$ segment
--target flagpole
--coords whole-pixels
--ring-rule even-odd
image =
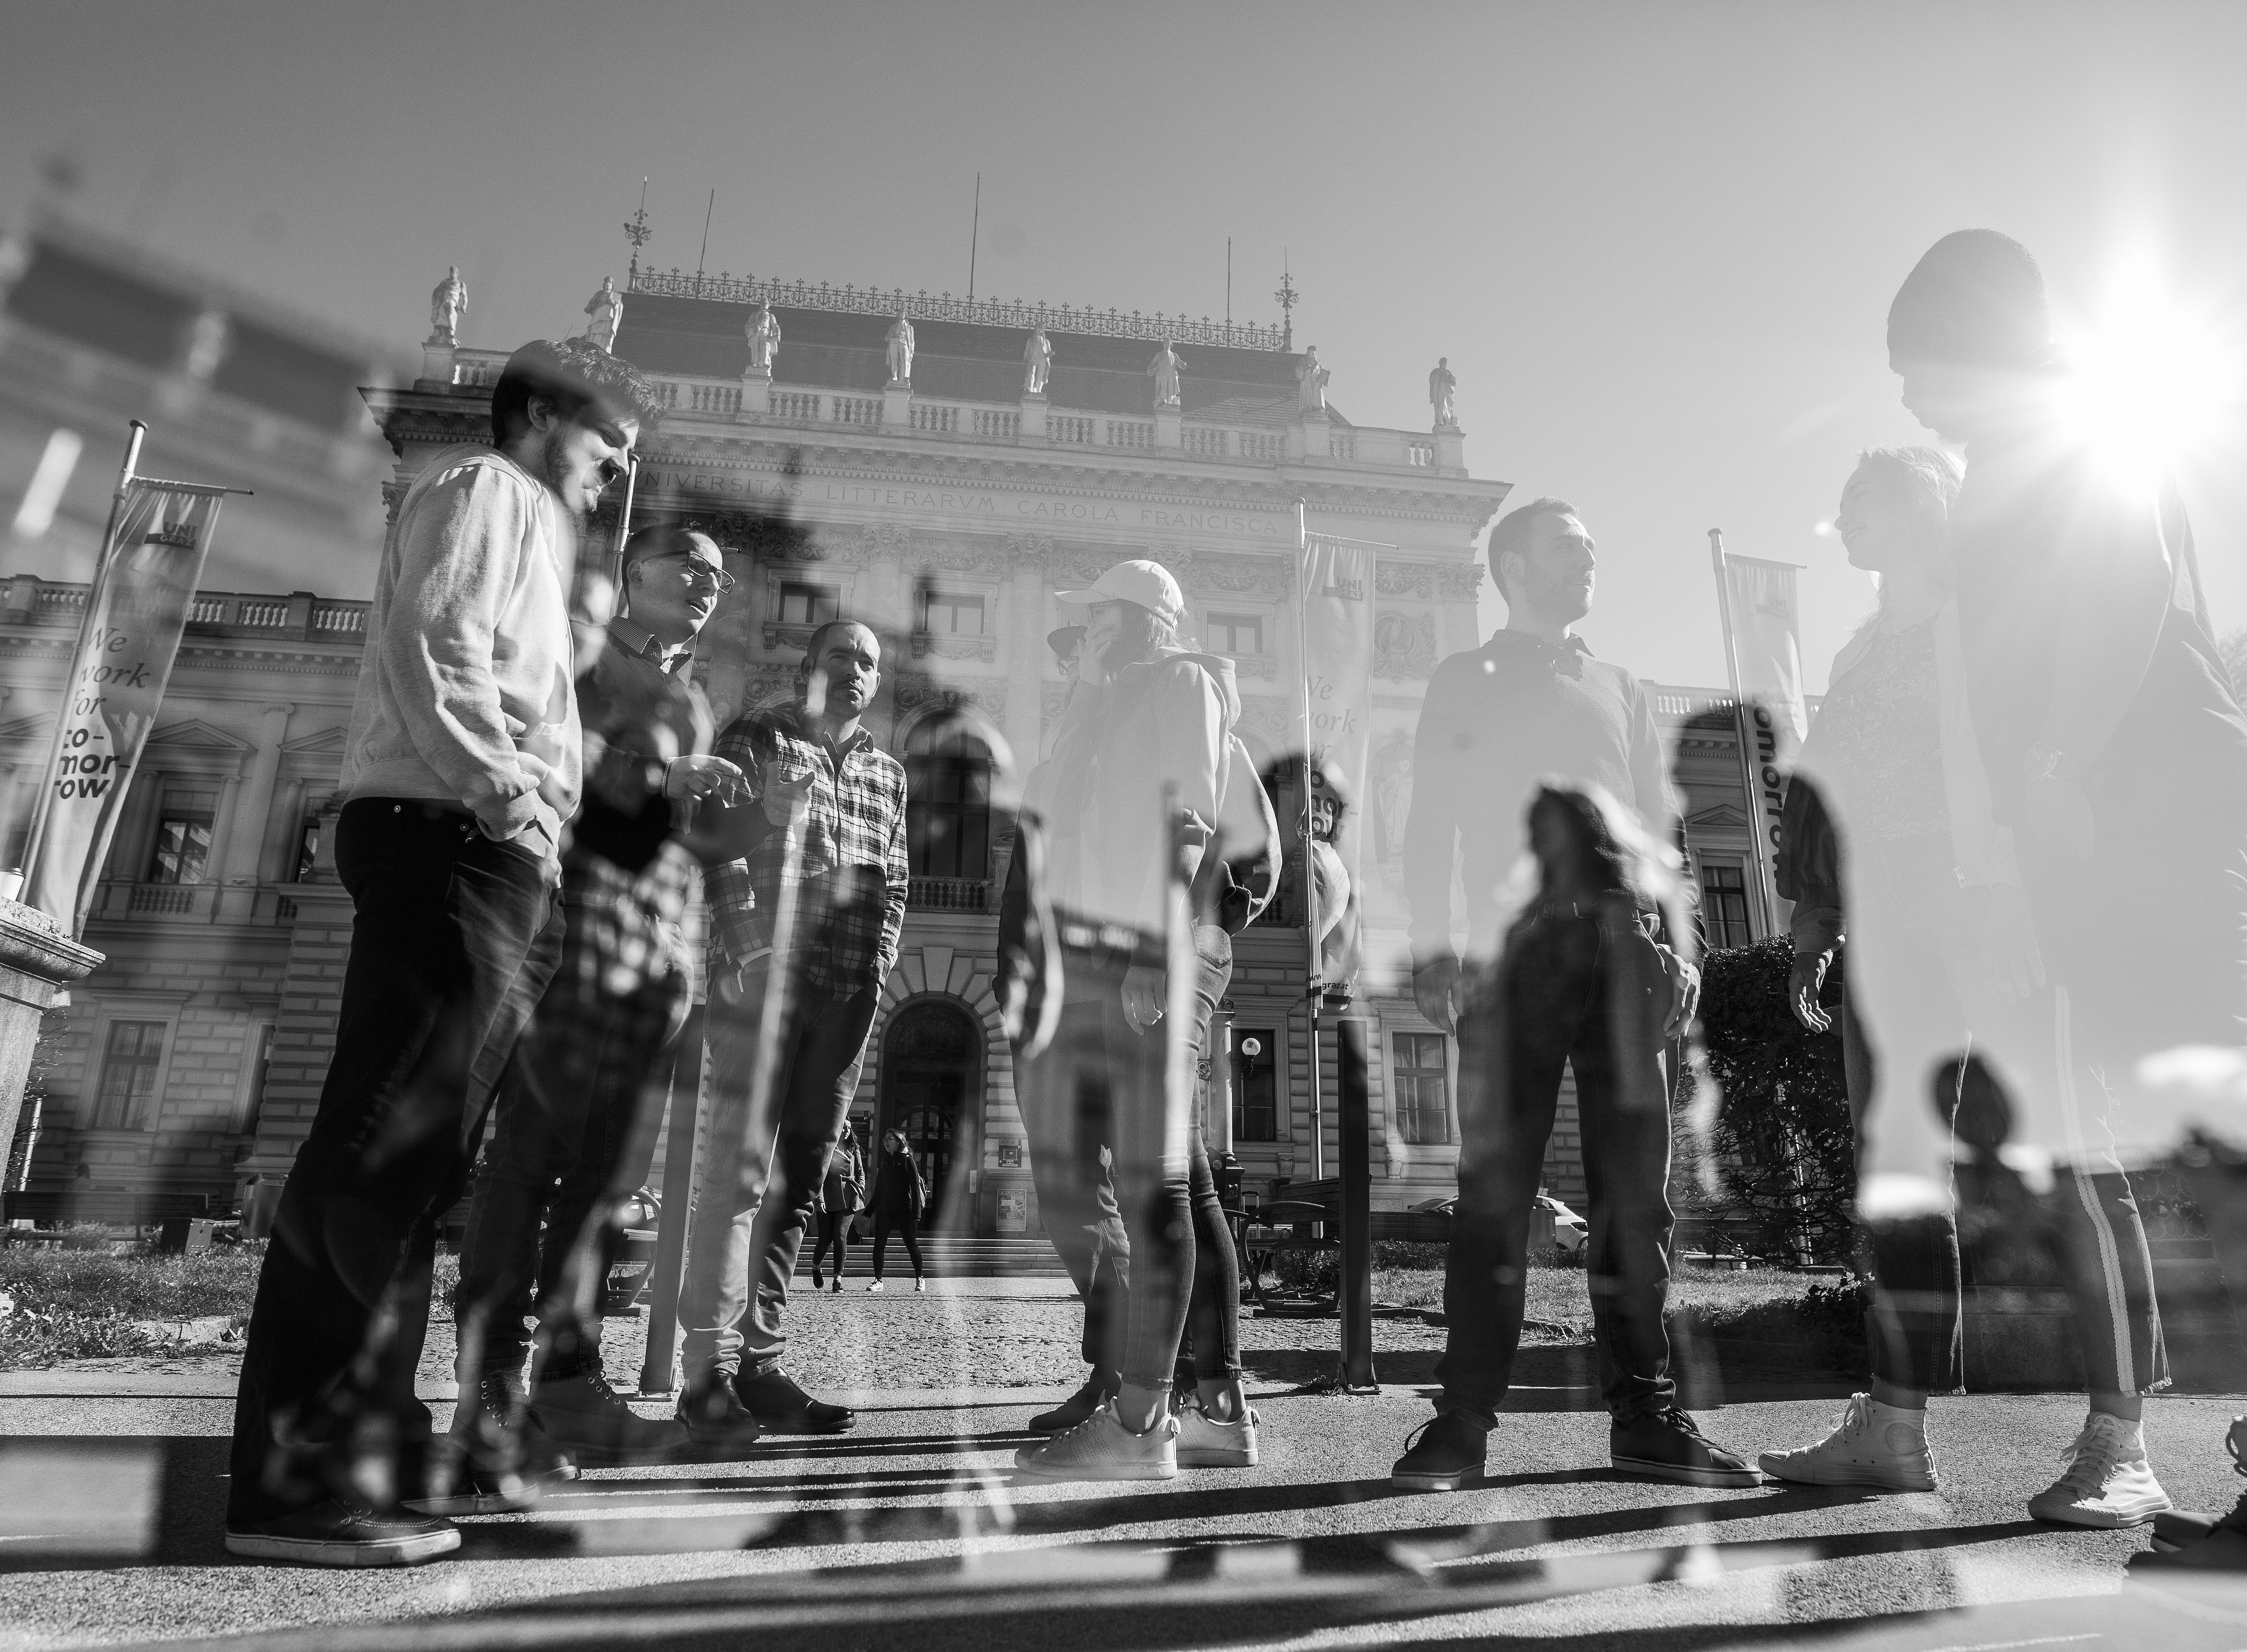
[[[1732,696],[1756,885],[1758,907],[1763,917],[1766,939],[1777,933],[1775,891],[1762,836],[1761,814],[1757,803],[1760,789],[1756,772],[1749,713],[1743,690],[1726,561],[1720,528],[1707,529],[1718,590],[1726,662]]]
[[[97,556],[98,560],[88,590],[85,613],[87,619],[99,611],[99,602],[120,517],[136,476],[137,465],[148,426],[136,418],[130,420],[128,441]],[[58,764],[69,706],[70,684],[66,679],[63,686],[63,704],[58,708],[53,735],[34,804],[18,870],[24,880],[17,893],[25,891],[50,816],[53,788],[52,777]]]
[[[1315,758],[1312,733],[1308,617],[1309,583],[1307,500],[1300,495],[1295,502],[1298,545],[1296,568],[1299,672],[1303,734],[1301,759],[1301,811],[1299,832],[1308,959],[1307,993],[1309,1045],[1309,1098],[1314,1180],[1324,1179],[1322,1082],[1319,1040],[1320,1007],[1323,992],[1318,900],[1314,859],[1313,803]]]

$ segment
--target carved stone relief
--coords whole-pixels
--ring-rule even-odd
[[[1382,608],[1377,611],[1374,629],[1373,675],[1395,681],[1429,678],[1438,658],[1433,613]]]

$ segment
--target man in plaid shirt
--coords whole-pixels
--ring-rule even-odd
[[[857,1083],[881,984],[897,956],[908,890],[905,768],[878,747],[859,720],[879,687],[880,643],[864,625],[837,620],[815,631],[802,666],[797,704],[747,712],[724,730],[714,750],[745,773],[753,802],[720,811],[708,830],[734,857],[715,867],[709,879],[714,937],[707,1026],[713,1080],[709,1154],[694,1218],[682,1308],[686,1379],[679,1415],[705,1451],[737,1448],[760,1433],[838,1433],[856,1422],[850,1410],[812,1400],[782,1369],[782,1314],[799,1248]],[[749,1103],[767,993],[782,993],[768,1097],[754,1116]]]

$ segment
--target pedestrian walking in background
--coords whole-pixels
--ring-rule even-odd
[[[1443,660],[1431,679],[1416,737],[1415,787],[1404,848],[1417,1002],[1429,1021],[1459,1038],[1459,1191],[1445,1270],[1447,1333],[1437,1417],[1417,1431],[1391,1477],[1404,1490],[1451,1490],[1479,1483],[1519,1346],[1525,1304],[1529,1225],[1564,1070],[1574,1074],[1590,1195],[1587,1280],[1599,1338],[1612,1464],[1623,1472],[1702,1485],[1755,1485],[1758,1471],[1706,1438],[1677,1403],[1663,1318],[1669,1284],[1670,1125],[1663,1047],[1692,1021],[1699,987],[1686,933],[1664,922],[1639,844],[1669,844],[1677,819],[1649,697],[1630,672],[1594,659],[1573,628],[1591,611],[1596,548],[1571,504],[1545,497],[1506,515],[1491,529],[1487,560],[1508,608],[1507,623],[1482,648]],[[1452,944],[1454,864],[1463,867],[1470,953],[1463,965]],[[1523,850],[1538,863],[1534,891],[1521,890]]]
[[[850,1409],[812,1399],[783,1369],[787,1291],[858,1079],[879,989],[896,959],[910,883],[905,836],[906,775],[899,760],[880,749],[861,720],[881,685],[881,644],[867,625],[838,619],[813,631],[799,671],[794,703],[743,713],[721,735],[715,751],[745,771],[753,801],[715,814],[711,831],[734,855],[710,877],[713,940],[707,1026],[713,1085],[709,1157],[694,1214],[682,1304],[686,1378],[680,1413],[704,1451],[737,1452],[760,1433],[835,1433],[856,1423]],[[768,993],[777,993],[769,1094],[751,1094]],[[796,908],[784,955],[774,928],[785,884]]]
[[[925,1290],[925,1269],[919,1245],[919,1224],[927,1205],[927,1186],[919,1163],[901,1130],[886,1132],[874,1175],[871,1205],[873,1224],[872,1279],[869,1290],[882,1289],[887,1239],[893,1231],[899,1236],[913,1267],[916,1293]]]
[[[489,1051],[505,1052],[557,964],[563,928],[556,900],[564,824],[578,807],[582,757],[569,603],[579,525],[625,464],[655,401],[638,371],[592,345],[530,343],[511,356],[491,394],[492,439],[433,454],[399,502],[380,559],[343,765],[336,859],[355,913],[333,1055],[314,1123],[281,1198],[246,1338],[231,1455],[225,1544],[236,1554],[345,1566],[413,1562],[457,1548],[458,1530],[405,1504],[462,1480],[476,1493],[519,1500],[529,1480],[568,1468],[553,1457],[523,1460],[524,1434],[470,1400],[465,1462],[432,1450],[430,1415],[413,1391],[427,1321],[438,1217],[461,1197],[484,1125],[488,1096],[472,1077]]]
[[[1890,307],[1887,339],[1904,406],[1928,428],[1965,448],[1968,468],[1950,531],[1965,679],[1996,819],[2012,829],[2025,888],[2054,991],[2043,1045],[2057,1052],[2052,1090],[2014,1095],[2019,1145],[2056,1154],[2070,1198],[2103,1215],[2094,1254],[2105,1303],[2127,1306],[2131,1335],[2112,1339],[2113,1362],[2093,1372],[2090,1410],[2060,1480],[2029,1504],[2037,1518],[2100,1527],[2145,1523],[2170,1506],[2146,1458],[2142,1393],[2168,1384],[2148,1249],[2114,1144],[2153,1145],[2169,1122],[2145,1113],[2134,1075],[2142,1057],[2182,1046],[2237,1047],[2247,993],[2247,726],[2213,638],[2189,522],[2171,478],[2120,471],[2071,395],[2067,365],[2054,345],[2042,273],[2025,247],[1991,230],[1947,235],[1916,264]],[[1931,1167],[1902,1163],[1878,1171],[1927,1178]],[[1993,1051],[2001,1074],[2018,1065]]]
[[[864,1203],[868,1178],[864,1161],[849,1120],[845,1117],[829,1161],[817,1209],[818,1232],[815,1249],[812,1279],[815,1291],[826,1286],[821,1262],[831,1246],[834,1257],[832,1287],[837,1294],[842,1291],[852,1227]]]
[[[738,768],[707,754],[714,731],[708,707],[691,679],[694,641],[731,584],[718,545],[703,534],[665,524],[634,533],[622,554],[624,611],[608,624],[604,646],[576,689],[586,751],[587,798],[563,859],[560,899],[566,925],[560,962],[498,1084],[493,1133],[478,1176],[462,1252],[456,1307],[461,1392],[503,1416],[522,1382],[534,1293],[543,1335],[526,1422],[583,1464],[666,1461],[686,1444],[677,1422],[642,1420],[609,1385],[602,1366],[598,1302],[622,1230],[615,1212],[646,1178],[667,1095],[673,1055],[690,1007],[680,924],[698,885],[692,825],[698,798],[732,801],[744,782]]]

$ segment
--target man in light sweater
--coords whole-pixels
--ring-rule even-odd
[[[581,761],[570,610],[577,527],[625,464],[653,398],[633,367],[578,340],[528,345],[512,357],[492,394],[493,444],[466,444],[435,454],[399,502],[379,569],[342,774],[336,859],[356,911],[333,1055],[314,1123],[286,1183],[248,1334],[233,1441],[226,1546],[235,1554],[326,1565],[409,1564],[458,1547],[457,1530],[406,1505],[434,1492],[504,1502],[521,1492],[521,1465],[474,1448],[505,1449],[511,1435],[471,1439],[466,1460],[431,1449],[431,1418],[413,1391],[427,1319],[437,1219],[461,1193],[484,1121],[490,1049],[504,1052],[557,957],[563,925],[555,902],[563,825],[577,809]]]

